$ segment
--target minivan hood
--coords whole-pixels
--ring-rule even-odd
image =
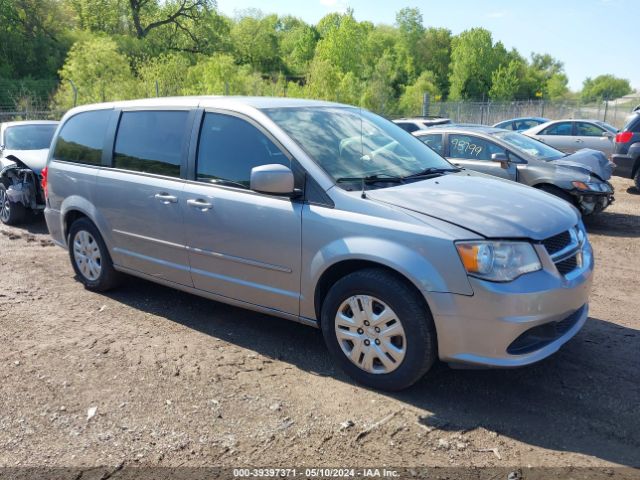
[[[399,207],[443,220],[489,238],[527,238],[535,240],[541,240],[567,230],[579,223],[579,217],[575,209],[565,201],[539,190],[512,182],[465,170],[459,173],[446,175],[431,179],[384,189],[370,190],[366,192],[367,198]]]
[[[574,168],[580,168],[593,173],[602,179],[606,181],[611,178],[615,164],[608,160],[604,153],[596,150],[586,148],[556,160],[549,161],[549,163]]]
[[[39,174],[44,167],[45,167],[48,155],[48,149],[32,150],[11,150],[7,149],[2,152],[3,164],[6,164],[7,161],[12,161],[12,159],[6,157],[13,156],[21,161],[36,173]]]

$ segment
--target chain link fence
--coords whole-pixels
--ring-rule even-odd
[[[552,119],[579,118],[600,120],[609,123],[617,128],[622,128],[626,119],[635,107],[640,104],[640,97],[627,97],[624,101],[597,102],[584,104],[578,100],[572,101],[549,101],[545,100],[502,102],[472,102],[468,101],[450,102],[427,102],[423,109],[428,115],[447,117],[458,123],[469,123],[491,125],[510,118],[527,117],[542,117]]]

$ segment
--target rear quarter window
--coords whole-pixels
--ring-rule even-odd
[[[57,138],[53,158],[58,160],[90,165],[100,165],[102,160],[102,154],[104,142],[104,136],[113,110],[97,110],[78,113],[65,122]]]
[[[155,174],[173,177],[180,177],[183,145],[186,139],[189,111],[128,111],[122,113],[116,137],[113,161],[114,167],[128,170]]]

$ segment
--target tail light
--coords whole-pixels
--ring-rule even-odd
[[[627,131],[623,132],[621,132],[616,135],[615,139],[615,143],[626,143],[630,141],[631,140],[633,136],[633,132]]]
[[[48,168],[46,166],[41,172],[41,186],[44,193],[45,198],[49,197],[48,196],[47,183]]]

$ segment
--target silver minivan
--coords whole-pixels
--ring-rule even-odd
[[[327,102],[273,98],[185,97],[109,103],[75,108],[66,114],[54,137],[44,180],[47,199],[46,221],[55,243],[68,249],[77,278],[89,289],[103,291],[116,286],[121,273],[130,274],[212,299],[320,327],[329,350],[341,367],[357,381],[376,388],[394,390],[408,387],[424,375],[437,358],[452,364],[514,368],[536,362],[555,352],[579,331],[586,321],[593,268],[593,253],[577,210],[560,199],[535,189],[455,167],[408,133],[387,120],[359,108]]]

